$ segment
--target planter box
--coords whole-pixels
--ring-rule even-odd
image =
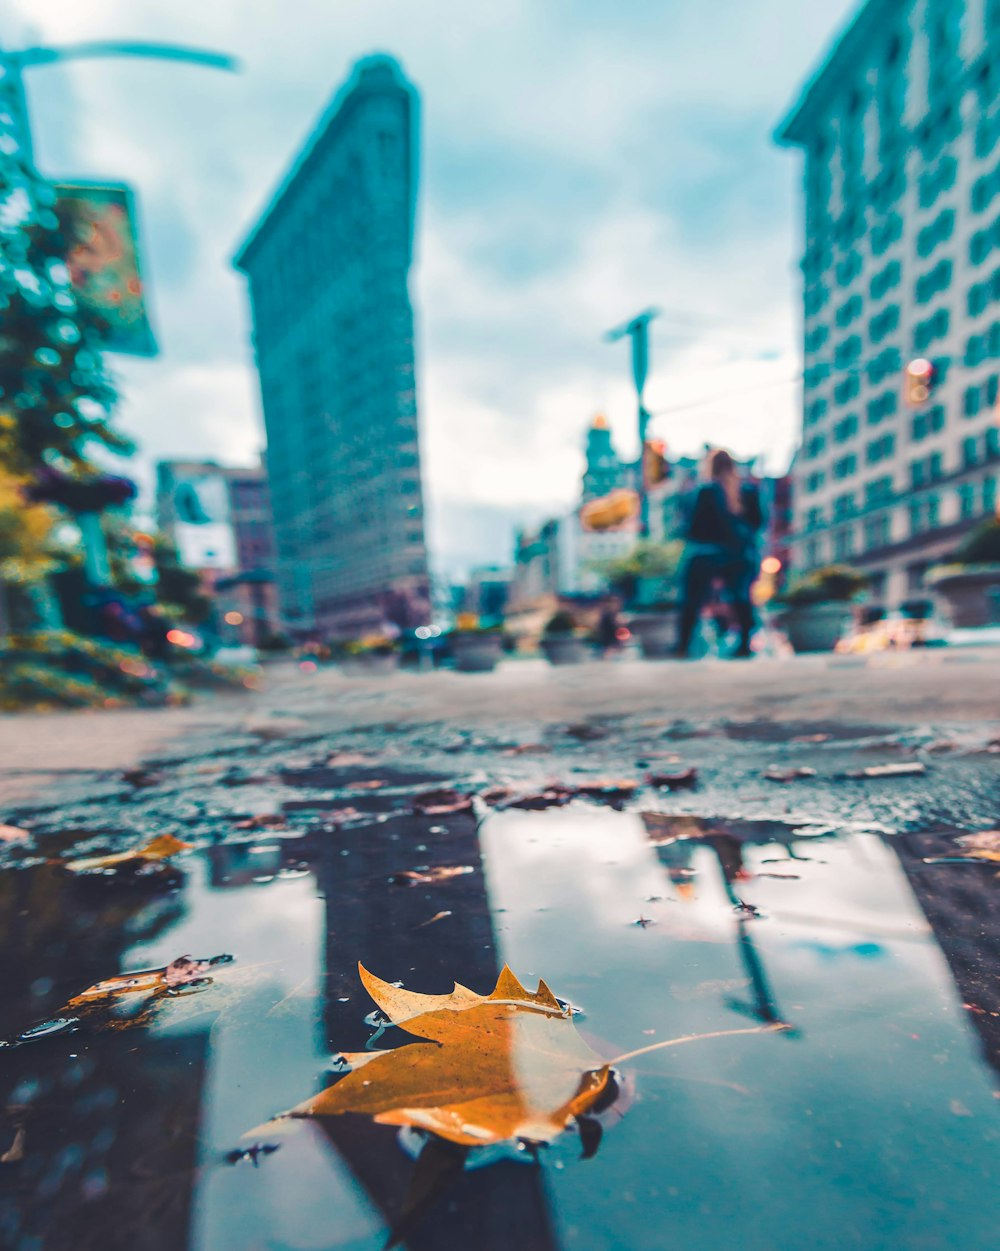
[[[457,670],[461,672],[489,672],[494,669],[502,653],[502,636],[498,633],[476,632],[454,634],[451,639],[451,648]]]
[[[948,620],[955,628],[975,628],[1000,624],[1000,563],[964,566],[944,566],[929,572],[926,582],[942,600]]]
[[[354,676],[387,675],[395,672],[399,665],[399,655],[395,653],[372,653],[346,657],[340,662],[341,671],[346,675]]]
[[[841,636],[853,621],[852,605],[846,602],[826,602],[786,608],[778,618],[795,653],[810,653],[832,651]]]
[[[679,610],[672,610],[665,612],[646,614],[632,618],[628,623],[629,630],[638,639],[643,657],[649,659],[660,659],[672,656],[676,652],[677,641]]]
[[[542,637],[540,647],[548,662],[553,666],[569,665],[585,662],[592,657],[592,649],[585,640],[574,635],[551,635]]]

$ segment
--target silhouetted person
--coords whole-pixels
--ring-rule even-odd
[[[620,647],[619,631],[620,625],[620,619],[619,615],[620,607],[619,601],[615,599],[602,609],[595,632],[597,645],[602,655],[606,656]]]
[[[749,592],[758,567],[756,541],[764,522],[759,493],[755,483],[741,480],[731,455],[721,448],[709,453],[706,463],[707,481],[697,489],[690,508],[687,534],[688,550],[682,577],[683,596],[677,654],[686,657],[702,610],[709,597],[714,582],[721,581],[731,603],[740,633],[736,656],[750,656],[750,640],[756,622]]]

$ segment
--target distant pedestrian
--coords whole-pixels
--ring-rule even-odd
[[[688,512],[687,535],[688,545],[682,575],[683,600],[680,620],[677,653],[681,658],[688,655],[701,612],[709,598],[714,582],[720,582],[731,605],[739,630],[739,642],[735,656],[751,656],[751,641],[755,620],[750,591],[758,566],[757,537],[764,523],[759,492],[755,483],[741,479],[732,455],[721,448],[709,453],[705,465],[705,482],[696,490]]]
[[[619,650],[621,645],[620,630],[620,601],[613,599],[601,610],[595,633],[597,646],[604,658],[613,652]]]

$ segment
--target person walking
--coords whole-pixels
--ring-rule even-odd
[[[705,465],[705,481],[695,492],[689,508],[687,530],[688,547],[682,574],[682,601],[677,650],[678,657],[687,657],[702,610],[716,581],[720,581],[732,606],[740,634],[735,657],[751,656],[751,638],[756,624],[750,592],[758,567],[757,538],[764,521],[759,491],[755,483],[741,479],[733,457],[724,449],[715,449],[707,455]]]

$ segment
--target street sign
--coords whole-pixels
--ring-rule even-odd
[[[102,185],[56,184],[57,211],[69,241],[66,261],[74,291],[82,306],[99,315],[107,325],[102,345],[105,350],[147,357],[156,356],[157,349],[148,319],[141,278],[133,196],[128,186],[113,184]]]

